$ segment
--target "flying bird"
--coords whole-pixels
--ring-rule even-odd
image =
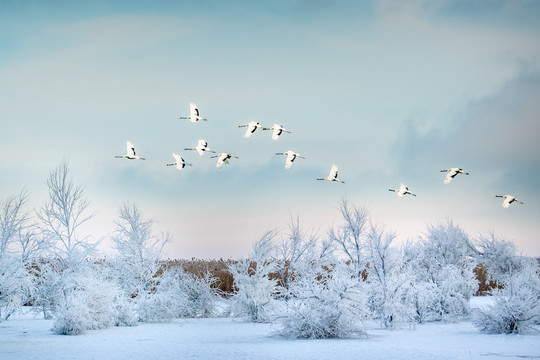
[[[444,184],[449,184],[452,180],[454,178],[459,174],[469,175],[469,173],[463,171],[463,169],[454,167],[447,170],[442,170],[439,172],[447,172],[447,174],[444,181]]]
[[[502,205],[502,207],[507,208],[514,202],[517,202],[521,204],[525,204],[524,203],[518,200],[513,196],[509,195],[495,195],[495,197],[504,198]]]
[[[258,128],[263,127],[258,123],[260,122],[252,121],[247,124],[243,125],[239,125],[238,127],[247,127],[247,129],[244,135],[245,138],[249,138],[257,129]]]
[[[181,156],[177,154],[173,153],[172,154],[175,159],[175,162],[166,164],[166,166],[172,166],[176,165],[176,167],[178,170],[182,170],[186,166],[192,166],[192,164],[188,163],[187,164]]]
[[[269,128],[267,128],[263,127],[263,130],[273,130],[272,137],[273,140],[278,140],[279,136],[284,132],[291,133],[291,132],[285,129],[285,128],[278,124],[274,124],[274,126]]]
[[[409,194],[413,196],[416,196],[416,194],[411,193],[408,188],[407,186],[402,183],[401,183],[399,188],[398,190],[390,189],[389,190],[389,191],[396,192],[396,195],[400,197],[402,197],[405,195]]]
[[[200,154],[198,155],[203,156],[205,152],[215,153],[215,151],[213,151],[208,148],[208,144],[206,140],[201,140],[203,139],[199,140],[198,139],[198,143],[196,147],[192,148],[186,148],[183,150],[195,150]]]
[[[188,119],[192,122],[196,122],[200,120],[207,121],[207,119],[201,117],[198,109],[197,105],[193,103],[190,103],[190,115],[187,117],[181,117],[178,119]]]
[[[212,158],[218,158],[216,166],[217,168],[221,168],[224,164],[228,164],[231,158],[233,158],[233,157],[238,159],[238,157],[233,155],[229,153],[221,153],[218,155],[212,156]]]
[[[135,149],[133,145],[130,141],[127,141],[126,143],[127,147],[127,151],[126,155],[121,156],[119,155],[115,156],[115,158],[126,158],[131,160],[136,159],[145,160],[145,158],[140,157],[136,155]]]
[[[289,151],[276,153],[276,155],[287,155],[285,166],[286,169],[290,169],[292,167],[293,163],[297,157],[298,158],[305,159],[305,157],[301,156],[297,153],[296,153],[291,150],[287,150]]]
[[[346,182],[340,180],[337,178],[338,174],[338,168],[334,163],[331,168],[330,172],[328,176],[324,178],[317,178],[317,180],[323,180],[334,181],[344,183]]]

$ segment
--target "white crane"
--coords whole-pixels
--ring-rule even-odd
[[[297,157],[298,158],[305,159],[305,157],[301,156],[297,153],[291,150],[287,150],[289,151],[276,153],[276,155],[287,155],[285,166],[286,169],[290,169],[292,167],[293,163]]]
[[[132,160],[134,159],[145,160],[145,158],[140,157],[136,155],[135,149],[133,145],[130,141],[127,141],[126,143],[127,147],[127,151],[126,155],[121,156],[119,155],[115,156],[115,158],[126,158]]]
[[[192,166],[192,164],[190,163],[186,163],[182,157],[183,156],[173,153],[172,154],[175,159],[175,162],[166,164],[166,166],[172,166],[176,165],[176,167],[178,170],[182,170],[186,166]]]
[[[447,172],[447,174],[444,181],[444,184],[449,184],[452,180],[454,178],[459,174],[469,175],[470,174],[466,172],[465,173],[463,169],[454,167],[447,170],[442,170],[439,172]]]
[[[400,197],[402,197],[405,195],[409,194],[413,196],[416,196],[416,194],[411,193],[408,188],[407,186],[402,183],[401,183],[399,188],[398,190],[390,189],[389,190],[389,191],[396,192],[396,195]]]
[[[324,178],[317,178],[317,180],[325,180],[338,182],[345,183],[345,182],[340,180],[337,178],[338,174],[338,168],[334,163],[331,168],[330,172],[328,176]]]
[[[283,127],[281,125],[277,124],[274,123],[273,127],[268,128],[264,128],[263,126],[263,130],[273,130],[272,137],[273,140],[278,140],[279,136],[284,132],[291,133],[291,132],[287,130]]]
[[[495,197],[503,198],[504,199],[502,205],[502,207],[507,208],[514,202],[517,202],[521,204],[525,204],[524,203],[518,200],[513,196],[509,195],[495,195]]]
[[[224,164],[228,164],[231,158],[235,158],[238,159],[238,157],[233,155],[229,153],[221,153],[218,155],[212,156],[212,158],[218,158],[216,166],[217,168],[221,168]]]
[[[190,115],[187,117],[179,117],[179,119],[188,119],[192,122],[196,122],[200,120],[207,121],[207,119],[201,117],[198,109],[197,105],[193,103],[190,103]]]
[[[203,156],[205,152],[215,153],[215,151],[213,151],[208,148],[208,144],[206,140],[200,139],[202,140],[198,140],[198,143],[196,147],[192,148],[186,148],[183,150],[195,150],[200,154],[198,155]]]
[[[238,127],[247,127],[247,129],[244,135],[245,138],[249,138],[257,129],[258,128],[263,127],[258,123],[260,122],[252,121],[247,124],[243,125],[239,125]]]

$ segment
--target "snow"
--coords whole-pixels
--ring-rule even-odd
[[[79,336],[54,335],[50,330],[54,321],[34,318],[25,309],[7,321],[0,323],[0,359],[56,359],[60,358],[79,359],[230,359],[351,359],[491,359],[540,358],[540,341],[539,332],[523,335],[490,335],[482,333],[468,321],[452,323],[437,322],[418,325],[414,328],[389,330],[372,323],[366,323],[367,338],[319,340],[288,340],[272,335],[273,327],[269,324],[248,323],[228,318],[178,319],[168,323],[142,323],[134,327],[114,327],[102,330],[89,331]],[[473,307],[488,303],[491,298],[473,298]]]

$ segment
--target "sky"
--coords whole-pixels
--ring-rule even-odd
[[[0,3],[0,200],[25,189],[30,193],[28,208],[39,209],[47,198],[46,177],[65,160],[75,183],[83,186],[95,217],[81,230],[102,240],[102,250],[107,253],[118,210],[125,203],[136,204],[148,218],[155,219],[155,232],[169,232],[173,238],[163,256],[173,258],[234,258],[247,255],[254,240],[270,227],[286,233],[292,218],[299,217],[302,227],[325,233],[330,226],[340,225],[339,206],[342,200],[367,209],[374,220],[396,234],[397,242],[414,241],[426,231],[427,226],[451,219],[473,237],[493,233],[514,242],[522,254],[540,257],[540,2],[523,0],[365,1],[298,0],[263,2],[241,1],[9,1]],[[239,156],[218,170],[215,159],[183,149],[195,146],[198,139],[206,139],[210,149]],[[237,126],[256,120],[268,128],[277,122],[292,131],[273,141],[270,132],[257,130],[249,139],[243,137],[245,129]],[[442,169],[460,167],[471,173],[444,185]],[[206,121],[194,123],[178,118],[189,114],[189,102],[195,102]],[[193,166],[180,171],[164,165],[173,161],[172,152],[181,154]],[[126,140],[132,141],[143,161],[113,158],[126,152]],[[302,154],[289,171],[284,168],[285,157],[273,154],[289,150]],[[404,182],[417,197],[398,197],[387,190]],[[512,194],[524,203],[505,209],[495,195]],[[314,180],[327,175],[333,162],[338,166],[341,183]]]

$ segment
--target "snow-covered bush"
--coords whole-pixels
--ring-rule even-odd
[[[234,278],[235,294],[230,298],[231,312],[234,316],[242,317],[251,322],[267,322],[271,320],[274,307],[276,303],[275,297],[277,285],[277,280],[271,278],[271,274],[276,271],[276,262],[274,257],[275,247],[273,240],[276,235],[274,231],[268,230],[256,241],[250,254],[248,259],[241,259],[235,263],[229,264],[229,270]]]
[[[179,309],[182,305],[177,303],[179,299],[172,296],[179,294],[170,291],[158,290],[153,293],[140,293],[135,300],[136,306],[136,310],[139,316],[138,321],[151,323],[154,322],[166,322],[178,317]]]
[[[295,221],[292,217],[289,226],[289,232],[284,236],[282,236],[281,242],[277,244],[276,249],[277,256],[276,260],[277,264],[278,284],[280,297],[287,301],[290,296],[290,284],[298,273],[303,264],[313,257],[313,251],[316,247],[319,239],[319,235],[313,231],[306,232],[302,230],[298,217]]]
[[[179,286],[179,290],[186,295],[184,307],[179,316],[186,317],[213,317],[218,315],[216,302],[219,291],[212,286],[217,283],[217,279],[211,276],[208,272],[200,277],[181,271],[178,276]]]
[[[391,246],[395,235],[386,231],[383,225],[378,226],[371,223],[365,242],[367,265],[367,281],[368,304],[372,318],[379,320],[386,327],[392,328],[404,323],[410,323],[415,321],[414,291],[412,285],[414,274],[411,264],[406,262],[399,250]]]
[[[450,321],[470,314],[469,301],[478,288],[478,282],[474,273],[476,251],[467,234],[452,221],[428,227],[427,234],[421,237],[418,245],[409,245],[405,252],[408,259],[415,268],[416,277],[414,286],[416,291],[415,298],[417,318],[418,322],[441,320]]]
[[[340,256],[344,256],[354,271],[351,275],[366,283],[364,287],[367,302],[371,317],[380,321],[385,327],[394,327],[402,323],[415,322],[414,290],[412,286],[415,277],[413,272],[414,266],[409,262],[405,261],[400,251],[392,246],[395,235],[387,231],[383,225],[377,225],[370,221],[368,212],[364,209],[354,207],[343,201],[340,208],[343,221],[342,225],[332,228],[329,233],[330,238],[336,246]]]
[[[517,254],[517,249],[514,243],[498,237],[493,233],[490,233],[486,236],[480,236],[476,241],[478,251],[477,254],[477,261],[483,264],[488,271],[489,279],[498,282],[504,282],[506,277],[523,270],[523,258]]]
[[[473,313],[473,323],[484,332],[491,333],[523,333],[530,329],[534,325],[540,323],[540,268],[536,259],[528,259],[528,261],[523,261],[521,270],[506,277],[502,288],[493,290],[494,304],[486,307],[476,309]]]
[[[336,259],[331,256],[331,247],[330,243],[325,243],[318,257],[312,257],[311,261],[306,261],[290,283],[290,296],[285,313],[275,319],[277,327],[276,334],[289,338],[323,339],[328,338],[344,338],[364,336],[363,321],[366,317],[367,311],[365,300],[365,283],[356,276],[352,275],[357,267],[348,264],[340,259]]]
[[[108,280],[95,276],[95,274],[88,273],[77,275],[68,280],[63,289],[63,298],[59,301],[59,305],[55,310],[55,321],[52,329],[54,333],[62,335],[76,335],[88,330],[103,329],[114,325],[119,324],[118,318],[117,301],[119,294],[116,284]]]
[[[178,316],[181,299],[178,298],[178,293],[170,281],[168,282],[166,277],[169,273],[160,271],[159,259],[163,248],[170,239],[168,234],[155,235],[153,231],[153,220],[145,218],[142,212],[136,205],[125,204],[119,209],[118,218],[115,222],[116,228],[112,238],[115,249],[119,252],[113,263],[115,278],[120,287],[133,302],[140,321],[145,322],[156,322],[167,321]]]
[[[30,213],[24,209],[27,199],[27,193],[23,191],[17,196],[10,196],[0,201],[0,322],[7,319],[25,303],[29,300],[33,287],[32,278],[26,266],[27,261],[32,255],[36,253],[38,242],[32,231],[30,224],[29,226]]]
[[[217,315],[216,306],[216,290],[210,287],[216,280],[209,275],[199,278],[185,272],[181,269],[171,269],[163,272],[159,279],[159,284],[156,284],[154,291],[147,293],[140,293],[135,299],[141,322],[161,322],[180,317],[208,317]]]
[[[0,322],[6,320],[28,300],[32,291],[32,282],[28,271],[22,262],[17,258],[12,257],[5,254],[3,257],[0,253]]]
[[[138,314],[135,310],[135,304],[122,290],[118,289],[118,292],[115,298],[115,305],[116,315],[114,325],[117,326],[136,326],[138,322],[139,318]]]
[[[34,312],[41,312],[45,319],[51,319],[63,296],[63,292],[65,283],[65,278],[68,272],[61,269],[59,261],[52,263],[54,262],[50,261],[41,261],[34,264],[33,263],[35,276],[32,278],[34,283],[34,291],[31,300]]]

